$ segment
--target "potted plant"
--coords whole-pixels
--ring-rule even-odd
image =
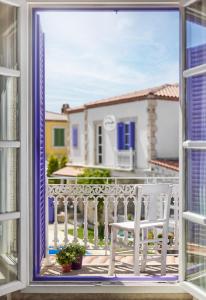
[[[68,251],[67,247],[63,247],[56,255],[57,259],[57,261],[62,267],[62,271],[63,273],[67,273],[71,271],[72,265],[72,264],[76,259],[76,257],[73,252],[69,251]]]
[[[86,250],[86,249],[84,245],[80,245],[79,243],[72,243],[68,245],[67,246],[67,250],[68,252],[73,254],[75,258],[75,259],[72,263],[72,269],[74,270],[78,270],[82,268],[82,261],[84,254],[85,256]]]

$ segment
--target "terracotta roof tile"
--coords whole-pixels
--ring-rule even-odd
[[[169,101],[179,101],[179,85],[177,84],[164,84],[164,85],[137,91],[121,95],[108,98],[95,101],[86,103],[85,105],[79,107],[69,108],[66,112],[71,113],[82,111],[85,109],[89,108],[93,108],[101,106],[113,105],[123,103],[125,103],[150,99],[159,99]]]
[[[179,162],[178,160],[160,159],[157,159],[153,160],[148,161],[152,164],[167,168],[168,169],[174,170],[175,171],[179,171]]]

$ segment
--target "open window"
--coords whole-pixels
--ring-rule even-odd
[[[205,258],[206,242],[206,211],[205,207],[206,199],[206,175],[205,171],[206,161],[206,122],[205,124],[206,110],[205,93],[206,87],[206,1],[196,0],[194,1],[185,1],[185,6],[182,10],[182,53],[183,57],[182,62],[183,72],[182,87],[182,105],[183,127],[183,163],[182,167],[183,179],[182,197],[183,201],[182,230],[183,242],[182,249],[183,267],[182,265],[183,286],[196,297],[199,299],[205,299],[206,295],[206,263]]]
[[[26,249],[25,245],[26,241],[27,233],[25,229],[28,212],[25,204],[27,189],[26,179],[27,175],[27,166],[23,165],[28,163],[26,149],[26,129],[23,134],[22,128],[27,127],[26,120],[21,117],[27,113],[27,100],[25,92],[26,77],[25,66],[26,52],[21,49],[25,47],[22,35],[23,29],[26,25],[26,21],[23,17],[24,6],[23,1],[14,1],[0,1],[0,296],[24,288],[27,280],[26,275]]]

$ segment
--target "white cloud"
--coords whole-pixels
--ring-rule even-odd
[[[58,101],[70,102],[70,104],[74,105],[97,99],[102,98],[168,82],[177,82],[179,70],[178,61],[178,16],[172,15],[168,13],[162,13],[152,14],[140,12],[120,12],[116,14],[113,12],[77,12],[70,13],[62,12],[42,13],[42,22],[46,37],[46,83],[47,105],[57,110],[58,105]]]

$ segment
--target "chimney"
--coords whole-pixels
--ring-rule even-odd
[[[61,109],[61,113],[66,114],[67,113],[67,109],[71,108],[70,107],[69,104],[63,104]]]

